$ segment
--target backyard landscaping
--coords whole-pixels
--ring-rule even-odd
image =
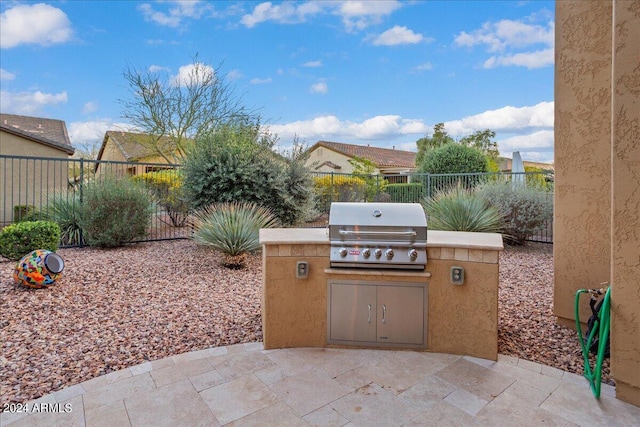
[[[0,390],[0,402],[23,402],[106,373],[180,353],[235,343],[260,341],[262,337],[260,311],[262,271],[260,254],[251,255],[245,270],[232,270],[220,266],[221,255],[190,240],[178,240],[135,244],[116,249],[62,249],[58,251],[66,263],[63,277],[49,289],[31,290],[13,284],[12,275],[15,262],[0,258]],[[527,359],[572,372],[581,373],[583,363],[575,331],[556,325],[552,310],[553,286],[552,245],[530,244],[523,247],[508,247],[500,256],[499,353]]]

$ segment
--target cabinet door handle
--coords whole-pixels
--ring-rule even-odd
[[[370,304],[368,304],[368,323],[371,323],[371,311],[372,305]]]
[[[382,306],[382,322],[383,324],[386,323],[386,318],[385,320],[386,312],[386,306],[384,303]]]

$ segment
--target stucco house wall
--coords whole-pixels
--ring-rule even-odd
[[[640,406],[640,283],[640,115],[640,85],[638,60],[640,53],[640,1],[562,1],[556,3],[555,143],[554,274],[554,311],[559,323],[574,327],[573,303],[577,289],[599,287],[600,282],[610,282],[612,287],[611,312],[611,372],[616,382],[616,394],[618,398]],[[590,314],[586,298],[579,316],[584,323]]]
[[[2,114],[0,125],[0,155],[11,156],[21,156],[21,158],[0,158],[0,167],[2,171],[0,178],[0,227],[13,222],[14,205],[31,205],[38,209],[45,205],[49,195],[57,190],[66,189],[68,184],[68,158],[75,152],[69,141],[64,122],[57,120]],[[51,160],[40,159],[45,157]]]
[[[349,174],[353,173],[354,169],[353,165],[348,161],[352,158],[325,147],[319,147],[311,152],[305,164],[311,171],[317,172],[332,173],[330,172]],[[379,175],[380,169],[376,168],[374,173]]]

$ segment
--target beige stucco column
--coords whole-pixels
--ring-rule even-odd
[[[596,287],[607,280],[612,285],[611,328],[611,371],[616,383],[616,394],[618,398],[640,406],[640,267],[640,0],[586,1],[563,0],[556,3],[555,158],[556,175],[554,233],[554,312],[560,324],[574,326],[573,303],[576,289]],[[579,316],[584,323],[589,314],[586,298]]]
[[[640,406],[640,1],[616,0],[613,7],[612,116],[611,148],[611,268],[612,298],[611,313],[612,327],[611,338],[612,346],[611,367],[616,383],[616,394],[618,398]]]

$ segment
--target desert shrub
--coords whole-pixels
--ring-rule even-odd
[[[241,268],[245,266],[247,253],[257,250],[260,246],[259,241],[259,228],[275,227],[278,222],[273,211],[251,202],[229,202],[215,204],[199,209],[193,213],[193,223],[194,231],[191,238],[198,243],[209,246],[223,253],[223,265],[232,268]]]
[[[490,232],[501,233],[503,225],[503,219],[498,209],[494,207],[468,189],[458,186],[438,193],[433,197],[425,200],[424,206],[428,216],[428,228],[435,230],[481,232]]]
[[[201,208],[213,203],[237,201],[254,202],[270,209],[285,226],[303,222],[307,214],[311,197],[309,173],[298,165],[296,160],[289,160],[275,153],[267,146],[260,144],[260,136],[253,128],[244,126],[225,126],[196,140],[187,154],[183,167],[184,181],[184,188],[193,208]]]
[[[46,216],[32,205],[16,205],[13,209],[13,218],[14,222],[22,222],[29,221],[29,222],[41,220],[46,220]]]
[[[469,189],[473,189],[483,178],[482,174],[488,172],[488,158],[484,153],[475,148],[457,143],[449,143],[437,148],[429,151],[425,156],[423,161],[418,167],[419,172],[431,174],[429,185],[430,195],[461,185]],[[458,174],[474,174],[460,176]],[[422,179],[425,184],[424,180],[428,178],[423,176]],[[454,174],[452,175],[442,175],[444,174]]]
[[[188,215],[190,206],[183,190],[183,179],[181,171],[174,169],[165,170],[150,172],[134,176],[133,180],[144,184],[147,189],[153,194],[158,204],[165,208],[173,226],[180,227],[184,226]]]
[[[129,242],[144,238],[151,223],[151,217],[153,209],[149,194],[141,187],[128,180],[117,180],[113,178],[108,178],[102,181],[98,181],[88,184],[84,191],[80,225],[84,232],[84,238],[90,245],[102,247],[117,247]]]
[[[541,190],[549,190],[553,188],[553,183],[551,179],[551,175],[550,171],[537,167],[531,166],[525,166],[526,178],[527,186],[534,187]]]
[[[403,183],[399,184],[389,184],[386,189],[390,196],[390,201],[396,203],[420,203],[424,196],[424,185],[421,183]]]
[[[57,223],[60,228],[60,245],[80,245],[82,242],[82,229],[80,224],[81,220],[80,216],[81,212],[80,198],[79,193],[73,191],[69,192],[55,192],[48,198],[48,216],[51,221]]]
[[[515,244],[522,244],[547,222],[553,216],[553,201],[550,193],[518,183],[485,183],[477,189],[477,194],[490,204],[498,209],[505,221],[504,231],[509,241]]]
[[[419,167],[419,171],[434,174],[486,173],[487,171],[487,157],[479,150],[471,147],[456,143],[450,143],[430,151],[426,155],[423,162]]]
[[[0,231],[0,254],[5,257],[12,260],[18,260],[25,255],[30,252],[37,249],[44,249],[52,251],[57,250],[60,237],[60,227],[55,223],[47,221],[27,221],[8,225]]]
[[[313,181],[314,193],[316,197],[317,209],[321,212],[328,214],[331,202],[359,202],[365,200],[367,183],[362,178],[345,175],[326,175],[318,177],[314,177]]]

